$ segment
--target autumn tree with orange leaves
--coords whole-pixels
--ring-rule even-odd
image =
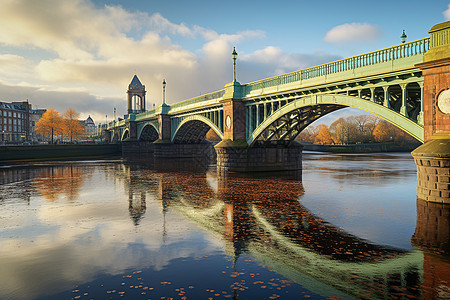
[[[314,143],[319,144],[331,144],[333,143],[333,139],[332,139],[327,125],[321,124],[320,123],[319,128],[320,128],[314,140]]]
[[[72,143],[73,139],[77,139],[83,137],[85,134],[85,129],[78,119],[79,117],[79,113],[77,113],[74,109],[70,108],[68,109],[67,109],[63,116],[63,132],[66,137],[69,138],[71,143]]]
[[[384,121],[382,121],[378,123],[374,129],[373,134],[375,141],[380,142],[386,142],[394,140],[394,139],[396,132],[395,127]]]
[[[318,133],[318,131],[316,127],[312,125],[311,125],[307,127],[299,134],[298,138],[301,143],[314,143],[315,138]]]
[[[53,140],[55,135],[61,134],[63,130],[63,121],[58,111],[54,110],[53,108],[49,108],[42,116],[40,120],[36,124],[36,132],[46,137],[51,139],[51,143],[53,144]]]
[[[385,142],[393,142],[398,145],[403,145],[414,144],[418,142],[412,136],[393,125],[383,120],[376,116],[363,115],[351,116],[345,118],[341,117],[335,121],[329,126],[322,124],[315,126],[311,124],[304,129],[299,135],[297,139],[300,143],[331,144],[351,144],[362,143]]]

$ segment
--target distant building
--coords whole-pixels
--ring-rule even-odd
[[[24,101],[20,102],[0,102],[0,128],[1,140],[2,144],[8,143],[12,143],[31,142],[31,123],[30,118],[31,104],[28,103],[28,101]]]
[[[36,110],[31,110],[30,115],[30,128],[31,142],[36,142],[49,141],[49,139],[43,136],[36,133],[36,123],[41,119],[43,114],[48,110],[44,109],[34,109]]]
[[[96,132],[96,128],[95,124],[93,120],[89,115],[87,119],[83,121],[80,121],[80,122],[84,127],[86,132],[86,136],[88,137],[92,137]]]

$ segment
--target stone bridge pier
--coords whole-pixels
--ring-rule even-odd
[[[244,172],[277,171],[290,171],[302,169],[302,146],[299,144],[295,144],[289,147],[282,145],[272,145],[261,147],[248,145],[246,138],[246,120],[244,103],[241,98],[241,92],[242,86],[235,81],[225,86],[225,93],[221,102],[223,106],[224,125],[224,137],[222,141],[215,146],[217,157],[217,166],[218,172]]]
[[[450,37],[450,21],[433,26],[430,31],[430,50],[424,54],[423,63],[417,64],[422,70],[424,81],[424,139],[425,143],[412,152],[417,168],[417,198],[427,201],[450,204]]]

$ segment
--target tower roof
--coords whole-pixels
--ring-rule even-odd
[[[86,123],[90,123],[94,124],[94,122],[92,118],[89,116],[91,115],[89,115],[85,122]]]
[[[129,89],[143,89],[143,85],[142,84],[138,78],[135,74],[129,86]]]

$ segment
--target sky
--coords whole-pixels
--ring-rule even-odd
[[[377,1],[355,0],[323,1],[265,1],[231,1],[205,0],[201,1],[87,0],[0,0],[0,102],[29,101],[34,109],[51,107],[62,113],[69,108],[75,109],[83,120],[90,114],[96,123],[113,120],[114,107],[121,118],[126,112],[127,87],[135,73],[147,89],[147,108],[160,105],[162,100],[162,80],[166,79],[166,103],[171,104],[221,89],[232,80],[232,63],[231,52],[235,46],[238,53],[236,72],[237,79],[241,84],[400,44],[400,36],[404,28],[410,41],[430,36],[427,32],[433,25],[450,20],[450,2],[441,0]],[[334,118],[356,113],[352,109],[336,112]]]

